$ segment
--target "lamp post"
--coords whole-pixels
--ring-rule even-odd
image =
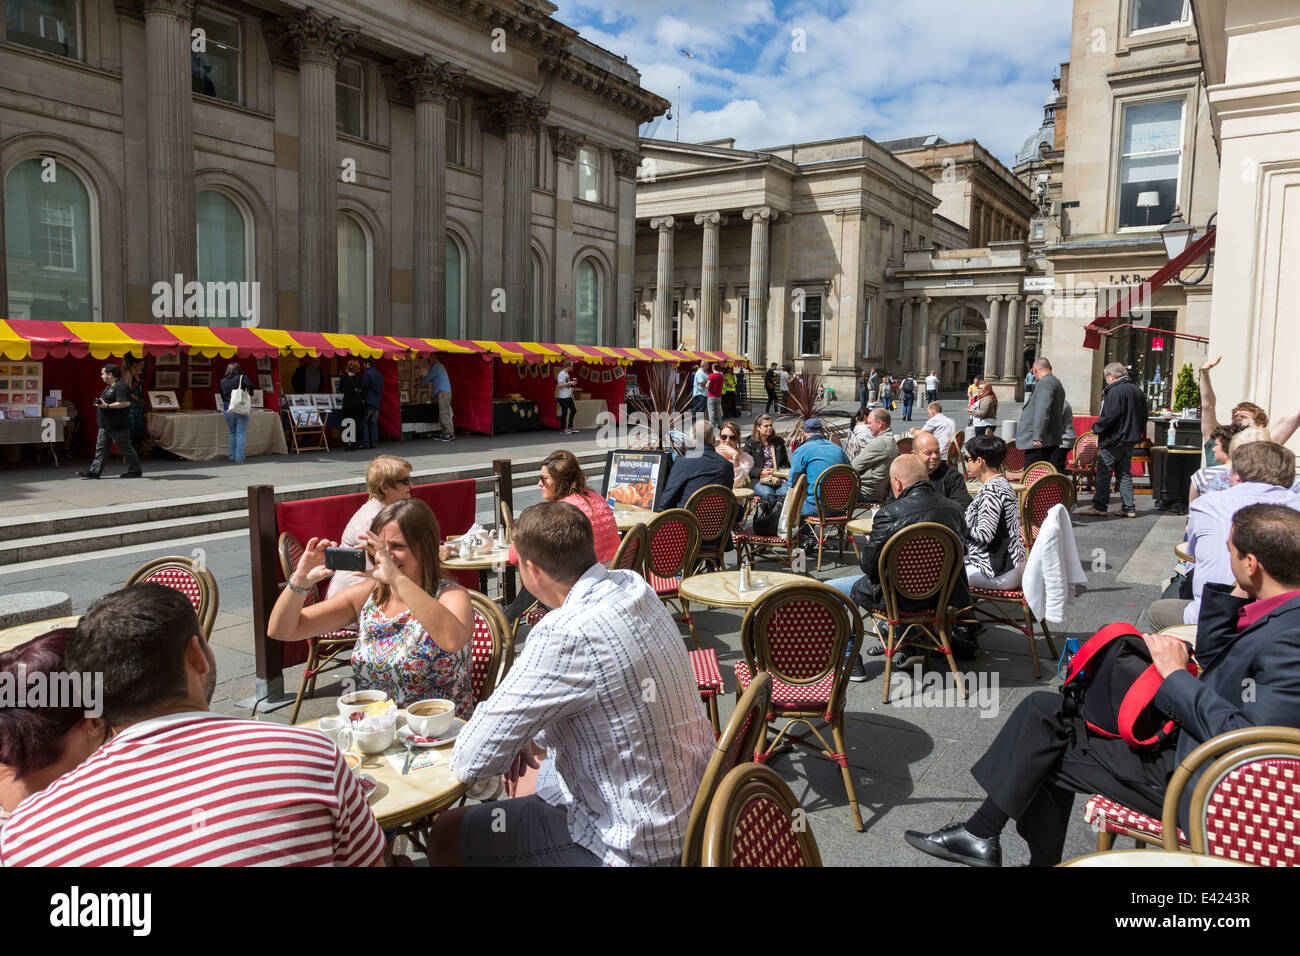
[[[1167,258],[1172,261],[1182,255],[1195,238],[1195,227],[1183,219],[1180,209],[1177,205],[1171,220],[1159,230],[1165,249]],[[1194,280],[1186,281],[1175,275],[1174,280],[1185,286],[1196,285],[1205,279],[1212,263],[1212,252],[1206,254],[1206,263],[1200,275]],[[1207,222],[1207,231],[1211,228],[1217,216],[1216,211]]]

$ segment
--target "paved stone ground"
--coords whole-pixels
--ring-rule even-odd
[[[883,662],[868,658],[869,682],[849,685],[846,720],[849,760],[866,831],[854,831],[838,766],[816,757],[795,755],[778,758],[772,765],[790,784],[805,809],[827,865],[946,865],[914,851],[901,840],[904,829],[933,829],[969,815],[983,795],[968,771],[1021,698],[1037,689],[1055,689],[1054,666],[1040,637],[1043,680],[1034,680],[1025,636],[1008,628],[988,628],[977,660],[962,665],[995,690],[992,707],[882,705]],[[213,709],[248,716],[235,703],[253,695],[252,614],[246,531],[51,560],[37,567],[0,568],[0,594],[54,588],[70,593],[74,612],[83,611],[96,597],[119,586],[132,569],[152,557],[203,548],[220,588],[221,606],[213,636],[219,679]],[[1076,535],[1090,590],[1069,609],[1067,622],[1052,627],[1059,651],[1066,637],[1087,637],[1102,624],[1121,619],[1135,622],[1173,566],[1172,545],[1182,537],[1183,519],[1154,515],[1148,497],[1139,496],[1137,520],[1081,518],[1075,522]],[[227,463],[169,464],[178,476],[216,474],[214,480],[231,489],[258,481],[283,484],[335,478],[367,459],[359,452],[315,460],[267,459],[236,466]],[[411,459],[419,469],[487,461],[513,449],[533,457],[561,443],[548,434],[543,444],[517,436],[459,439],[451,447],[426,443],[388,446]],[[705,646],[717,650],[729,688],[735,687],[730,665],[740,659],[740,611],[695,609],[696,628]],[[85,486],[66,471],[45,470],[29,484],[28,513],[87,505]],[[322,678],[316,698],[304,704],[302,720],[330,714],[345,668]],[[1092,852],[1096,837],[1082,821],[1079,800],[1066,847],[1066,857]],[[1003,839],[1007,864],[1027,863],[1027,848],[1009,828]],[[851,556],[847,566],[826,562],[821,579],[858,572]],[[578,452],[596,444],[585,434],[562,444]],[[515,492],[518,509],[539,500],[536,490]],[[479,497],[479,519],[492,521],[490,496]],[[286,671],[285,688],[296,688],[301,667]],[[729,695],[721,702],[724,722],[735,700]],[[208,494],[219,489],[195,483],[193,493]],[[263,719],[287,721],[287,708]],[[126,494],[146,483],[120,482]]]

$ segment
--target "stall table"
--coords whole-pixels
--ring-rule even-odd
[[[156,445],[181,458],[193,461],[208,461],[228,458],[229,452],[229,433],[224,413],[215,411],[178,411],[174,412],[150,412],[146,418],[147,432]],[[271,410],[255,410],[250,415],[246,434],[245,455],[249,457],[271,454],[287,455],[288,450],[279,413]]]
[[[492,403],[493,434],[497,434],[537,430],[541,427],[540,413],[536,402],[527,400],[497,400]]]
[[[607,402],[603,399],[575,399],[576,412],[573,423],[573,428],[584,429],[592,429],[598,426],[598,416],[608,410]]]
[[[58,467],[57,447],[64,443],[66,430],[71,419],[60,417],[40,417],[26,418],[18,419],[0,418],[0,445],[15,445],[34,444],[42,446],[42,451],[48,451]],[[48,440],[45,431],[46,421],[54,423],[53,435]],[[14,451],[15,456],[21,455],[21,451]]]

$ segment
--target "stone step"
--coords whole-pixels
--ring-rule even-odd
[[[111,528],[100,528],[89,533],[85,530],[73,530],[0,542],[0,567],[73,554],[86,554],[107,549],[248,528],[248,515],[246,509],[204,514],[135,523],[117,523]]]

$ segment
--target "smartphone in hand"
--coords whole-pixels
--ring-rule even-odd
[[[358,572],[366,570],[367,552],[361,549],[355,549],[336,547],[327,547],[325,551],[325,565],[327,569],[338,571],[349,571]]]

